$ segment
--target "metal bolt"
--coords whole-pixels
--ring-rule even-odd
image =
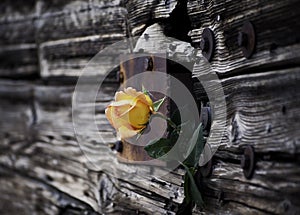
[[[255,168],[255,157],[254,148],[251,146],[247,146],[244,151],[244,153],[242,157],[241,158],[241,167],[243,170],[244,175],[247,179],[251,179],[253,175]]]
[[[250,160],[249,156],[245,155],[243,155],[241,159],[241,166],[243,169],[248,168],[250,164]]]
[[[205,28],[202,33],[202,37],[201,40],[199,44],[200,48],[202,51],[202,56],[206,58],[208,62],[210,62],[213,56],[215,48],[215,41],[214,34],[212,30],[208,28]]]
[[[204,39],[201,39],[200,44],[200,49],[203,51],[207,51],[209,48],[209,42],[206,38],[202,38]]]
[[[205,131],[209,131],[210,130],[211,122],[211,108],[209,107],[203,107],[201,111],[201,117],[203,126],[203,130]]]
[[[248,41],[248,37],[247,34],[243,33],[244,32],[239,32],[238,35],[238,43],[239,47],[243,47],[247,45]]]
[[[249,59],[251,57],[255,50],[256,44],[256,35],[254,25],[249,21],[245,21],[239,32],[237,36],[237,43],[241,50],[245,58]]]

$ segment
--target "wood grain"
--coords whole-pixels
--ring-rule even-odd
[[[299,32],[299,24],[296,20],[299,15],[299,10],[294,10],[290,8],[299,8],[299,1],[247,1],[243,2],[242,6],[233,1],[220,2],[214,1],[206,1],[202,2],[191,0],[188,3],[188,13],[191,20],[193,28],[190,33],[193,43],[198,44],[200,41],[202,32],[204,28],[209,28],[214,31],[216,43],[215,55],[212,62],[207,66],[203,67],[201,71],[211,70],[221,75],[230,75],[246,73],[255,73],[261,71],[267,71],[275,67],[286,66],[299,65]],[[244,58],[237,43],[237,35],[245,20],[251,21],[255,26],[257,46],[254,55],[248,60]],[[200,51],[198,56],[201,56]]]
[[[36,87],[34,92],[36,104],[35,108],[37,118],[33,128],[35,132],[34,141],[28,143],[25,147],[15,142],[15,148],[21,148],[12,152],[10,147],[6,148],[1,157],[1,164],[25,173],[31,177],[37,178],[54,187],[61,192],[68,193],[71,197],[87,203],[96,211],[108,211],[112,213],[125,209],[131,213],[133,208],[148,213],[155,211],[159,213],[164,213],[166,206],[175,209],[182,200],[182,171],[178,170],[162,179],[145,178],[138,183],[111,177],[104,180],[102,189],[96,186],[102,181],[98,178],[102,168],[108,176],[114,172],[98,164],[116,160],[115,154],[111,153],[108,146],[96,140],[96,144],[86,144],[90,149],[92,156],[97,157],[96,166],[90,164],[76,143],[72,126],[70,103],[72,87]],[[213,174],[211,178],[199,181],[203,186],[203,192],[207,202],[207,213],[217,213],[227,211],[233,212],[237,211],[280,214],[286,210],[293,212],[299,211],[296,195],[299,191],[299,174],[298,163],[293,161],[293,157],[283,157],[284,153],[292,154],[299,153],[284,149],[284,143],[277,143],[282,145],[282,154],[269,153],[273,146],[259,142],[253,145],[257,151],[258,160],[254,177],[251,181],[245,179],[239,164],[240,160],[240,146],[245,145],[243,138],[235,140],[234,145],[221,148],[215,157]],[[248,95],[252,86],[256,90],[260,85],[260,92],[268,92],[269,87],[271,91],[273,85],[268,85],[266,79],[272,84],[272,80],[277,80],[279,75],[288,82],[280,81],[280,90],[288,83],[288,87],[293,87],[291,80],[297,81],[298,69],[292,69],[284,72],[271,72],[264,74],[247,76],[247,80],[237,76],[238,81],[232,81],[233,78],[228,79],[226,83],[241,89],[237,94],[244,98],[254,98]],[[106,133],[109,142],[113,142],[112,130],[106,121],[108,127],[105,130],[105,125],[100,126]],[[119,164],[120,170],[132,171],[131,165]],[[293,127],[289,125],[286,135],[293,131]],[[103,201],[97,195],[99,188],[103,196]],[[248,127],[255,127],[256,122],[252,121]],[[268,116],[278,118],[272,111]],[[286,116],[288,117],[290,108],[286,108]],[[218,200],[221,191],[224,199]],[[233,109],[233,115],[241,111]],[[108,204],[108,202],[113,202],[115,206]],[[83,189],[74,188],[80,185]],[[170,193],[170,189],[174,190],[174,194]],[[109,92],[112,99],[113,91]],[[277,130],[272,130],[274,136]],[[172,198],[177,195],[178,200]],[[131,202],[124,205],[124,201]],[[267,119],[268,114],[263,112]],[[153,185],[149,187],[150,180]],[[242,90],[245,85],[247,90]],[[9,157],[14,154],[13,159]],[[240,196],[242,190],[243,197]],[[99,204],[104,206],[99,208]],[[111,194],[112,189],[115,193]]]
[[[299,141],[298,138],[298,108],[299,104],[298,95],[299,91],[298,86],[300,72],[298,67],[291,69],[279,70],[256,74],[236,76],[231,78],[223,79],[222,84],[224,90],[227,106],[227,124],[228,128],[225,142],[228,147],[232,149],[247,145],[251,145],[255,146],[255,151],[263,153],[276,153],[283,156],[286,154],[290,156],[295,156],[299,153],[298,148]],[[199,99],[205,100],[206,96],[197,83],[195,89],[200,89],[195,91]],[[207,89],[212,91],[217,89]]]
[[[35,26],[34,24],[37,17],[36,8],[36,1],[26,1],[26,3],[21,1],[17,1],[13,4],[9,3],[9,1],[2,1],[0,4],[0,64],[0,77],[16,78],[19,77],[25,78],[28,77],[36,77],[38,73],[38,60],[37,47],[35,37]]]
[[[224,91],[227,110],[226,131],[221,143],[212,139],[208,144],[220,146],[213,159],[212,177],[205,178],[199,175],[195,178],[204,196],[205,208],[193,207],[193,214],[300,214],[300,204],[298,196],[300,192],[299,129],[299,81],[300,77],[299,56],[299,2],[295,0],[273,1],[244,1],[238,4],[234,1],[172,1],[158,0],[142,1],[138,0],[120,1],[101,0],[81,1],[64,0],[60,1],[5,1],[0,2],[0,192],[0,214],[7,214],[66,214],[175,214],[183,200],[183,181],[184,169],[178,168],[167,174],[164,170],[118,162],[116,153],[109,146],[117,141],[115,132],[106,119],[104,112],[119,86],[115,72],[104,84],[96,98],[94,115],[85,111],[94,104],[84,104],[73,113],[72,108],[72,98],[77,78],[84,67],[95,54],[117,41],[130,36],[140,36],[132,51],[161,52],[192,69],[193,78],[205,78],[209,72],[215,72]],[[245,20],[253,21],[257,34],[257,48],[251,59],[244,59],[237,44],[237,33]],[[213,61],[209,64],[192,46],[199,42],[202,31],[207,26],[214,31],[217,44]],[[246,145],[254,146],[256,158],[255,172],[252,179],[245,179],[240,164],[243,150]],[[209,102],[207,96],[200,83],[190,84],[201,103]],[[74,130],[73,117],[81,119],[82,139],[78,141],[78,131]],[[112,55],[101,68],[95,66],[94,70],[105,71],[119,56]],[[175,37],[184,41],[173,42],[166,35]],[[184,27],[177,22],[181,13]],[[212,80],[209,90],[217,90]],[[121,174],[129,175],[135,178],[125,177]],[[162,177],[154,177],[159,173]],[[185,31],[191,27],[191,32]]]

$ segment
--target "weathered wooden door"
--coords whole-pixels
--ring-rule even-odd
[[[88,130],[92,134],[85,137],[85,150],[78,145],[72,121],[72,96],[79,76],[93,56],[117,41],[136,36],[139,40],[125,48],[132,52],[142,52],[157,53],[161,51],[187,65],[192,72],[177,76],[182,80],[188,76],[193,78],[189,85],[199,105],[199,109],[206,124],[206,135],[211,146],[217,145],[218,149],[208,164],[203,167],[196,180],[204,198],[205,208],[191,207],[192,214],[300,214],[300,208],[300,134],[299,130],[300,120],[300,36],[300,2],[296,0],[270,1],[254,0],[250,1],[184,0],[127,0],[54,1],[38,0],[24,1],[4,1],[0,3],[0,179],[0,214],[176,214],[183,200],[183,167],[159,178],[137,174],[144,169],[133,169],[129,164],[118,162],[116,153],[109,148],[118,141],[114,131],[105,117],[104,110],[110,102],[119,86],[118,66],[105,80],[96,99],[95,117],[87,114],[83,110],[78,115],[84,119],[96,119],[97,130]],[[211,91],[223,89],[226,106],[226,126],[221,143],[210,137],[217,115],[207,94],[207,88]],[[110,56],[101,66],[90,64],[96,73],[107,70],[118,56]],[[122,178],[120,172],[131,172],[137,171],[136,178],[138,182]],[[206,77],[211,73],[216,74],[220,83],[219,88]],[[206,88],[195,79],[206,80]],[[84,150],[93,158],[93,162],[85,156]],[[94,133],[101,134],[102,140],[95,138]],[[117,169],[110,169],[110,164],[117,164]],[[168,39],[173,38],[180,42],[174,43]],[[158,44],[169,44],[165,48]]]

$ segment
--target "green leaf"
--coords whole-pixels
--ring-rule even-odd
[[[190,182],[188,174],[186,173],[184,176],[184,190],[185,200],[187,204],[191,202],[192,200],[192,198],[190,190]]]
[[[188,106],[189,105],[185,105],[182,107],[178,108],[172,113],[171,117],[170,117],[173,122],[178,126],[186,122],[181,122],[182,118],[181,120],[181,114],[179,113],[183,112],[181,113],[189,111]]]
[[[181,205],[180,204],[176,213],[176,215],[190,215],[192,214],[193,204],[191,200],[191,202],[187,202],[185,198]]]
[[[181,123],[181,119],[180,110],[178,109],[176,109],[173,113],[171,117],[171,119],[178,127]]]
[[[161,99],[156,101],[153,103],[154,111],[157,112],[160,108],[162,104],[163,104],[166,99],[166,97],[165,97]]]
[[[194,132],[189,144],[189,147],[186,154],[184,164],[189,167],[195,167],[198,165],[201,153],[202,153],[204,146],[204,142],[202,125],[201,122]]]
[[[200,207],[202,207],[204,206],[204,202],[203,201],[202,196],[195,182],[194,178],[195,168],[189,168],[185,165],[182,163],[186,171],[186,173],[189,179],[189,193],[184,195],[191,197],[194,202]]]
[[[168,137],[171,141],[174,145],[178,139],[179,135],[176,130],[173,130],[169,135]]]
[[[150,98],[154,96],[149,92],[151,91],[148,91],[142,84],[142,90],[143,94],[144,94],[150,97]]]
[[[173,146],[171,140],[164,138],[162,138],[158,140],[155,140],[151,142],[147,145],[144,148],[150,157],[154,158],[155,159],[159,159],[159,158],[163,159],[165,158],[161,158],[171,150]]]
[[[149,92],[144,86],[143,84],[142,87],[142,92],[147,95],[149,94]]]

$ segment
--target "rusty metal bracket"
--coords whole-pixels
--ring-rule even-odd
[[[205,28],[202,33],[202,38],[200,42],[200,48],[202,51],[202,55],[210,62],[213,56],[215,48],[215,41],[214,34],[212,30],[208,28]]]
[[[133,87],[141,91],[144,82],[150,85],[156,86],[155,89],[164,88],[168,88],[168,82],[164,83],[156,83],[152,80],[138,79],[131,79],[136,75],[140,74],[144,72],[152,72],[154,76],[156,72],[160,72],[167,73],[167,63],[165,54],[160,54],[152,55],[145,53],[137,53],[129,55],[120,55],[120,66],[119,79],[123,87]],[[141,136],[138,141],[140,145],[136,144],[133,144],[122,139],[122,140],[111,145],[112,150],[118,151],[117,155],[118,161],[129,164],[140,164],[145,165],[146,160],[147,165],[162,166],[166,166],[165,162],[149,157],[147,153],[144,149],[144,146],[150,141],[149,137],[145,136]],[[166,115],[169,115],[168,110],[169,111],[167,107],[168,103],[166,102],[161,106],[160,111]],[[161,96],[158,92],[151,92],[152,96],[156,99],[161,98],[162,94]],[[163,125],[156,125],[162,127],[163,129]]]
[[[249,59],[251,57],[255,50],[256,44],[256,35],[254,25],[249,21],[245,21],[241,29],[238,33],[237,42],[239,47],[240,47],[245,58]]]
[[[243,170],[244,175],[247,179],[251,179],[254,173],[256,161],[255,159],[255,155],[254,148],[251,146],[247,146],[244,150],[244,154],[242,155],[241,162],[241,166]]]

